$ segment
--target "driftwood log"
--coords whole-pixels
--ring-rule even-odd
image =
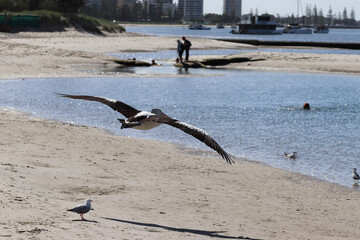
[[[256,61],[249,58],[245,57],[227,56],[229,57],[210,58],[206,58],[200,61],[188,61],[176,63],[174,66],[178,67],[189,68],[205,68],[208,66],[222,66],[227,65],[233,63],[238,63]]]
[[[143,61],[134,60],[130,59],[132,60],[115,59],[117,60],[112,60],[116,63],[127,66],[140,66],[138,67],[144,66],[148,67],[152,65],[151,64],[147,62]]]

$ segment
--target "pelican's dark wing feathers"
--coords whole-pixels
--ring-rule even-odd
[[[127,118],[128,118],[135,115],[141,111],[138,110],[122,102],[107,98],[101,97],[90,96],[82,95],[72,95],[56,93],[57,94],[63,97],[65,97],[75,99],[79,99],[91,101],[96,101],[107,105],[113,109],[115,111],[117,111],[123,115]]]
[[[213,149],[221,155],[223,159],[224,159],[230,164],[236,163],[232,160],[232,159],[212,137],[207,133],[203,130],[201,129],[186,123],[179,121],[175,119],[167,118],[163,119],[162,118],[159,122],[170,125],[183,131],[191,135],[199,140],[203,142],[208,146]]]
[[[358,173],[356,172],[354,172],[353,177],[353,179],[358,180],[360,180],[360,177]]]

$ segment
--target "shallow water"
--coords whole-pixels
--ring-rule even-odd
[[[204,129],[228,152],[238,157],[243,157],[277,167],[302,173],[350,187],[353,181],[351,175],[353,167],[359,167],[360,123],[359,117],[360,109],[360,77],[345,75],[305,74],[220,70],[202,70],[219,76],[176,77],[162,78],[80,78],[9,80],[0,82],[0,105],[10,107],[42,117],[104,128],[116,134],[121,135],[168,141],[207,150],[206,146],[184,133],[169,126],[161,126],[146,132],[129,129],[120,130],[117,118],[122,116],[106,106],[99,103],[67,99],[56,96],[54,92],[103,96],[123,101],[141,110],[149,110],[154,107],[160,108],[170,116]],[[283,157],[283,153],[297,151],[299,156],[296,160],[288,160]],[[301,110],[304,102],[309,102],[313,110],[307,111]],[[198,70],[188,69],[191,73]]]
[[[343,49],[337,49],[315,48],[300,48],[296,49],[290,48],[252,48],[250,49],[226,49],[204,50],[200,50],[192,49],[190,53],[191,56],[208,55],[228,55],[244,53],[268,52],[281,53],[297,53],[320,54],[336,54],[359,55],[360,51]],[[164,51],[150,52],[136,52],[114,53],[107,54],[107,55],[115,57],[122,59],[131,59],[136,58],[137,60],[141,60],[149,62],[153,59],[157,60],[157,62],[169,59],[174,59],[178,56],[176,50],[162,50]]]

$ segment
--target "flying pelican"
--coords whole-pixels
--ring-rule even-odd
[[[148,130],[156,127],[162,124],[167,124],[183,131],[186,133],[191,135],[201,141],[214,150],[224,159],[230,164],[235,163],[232,159],[213,138],[209,135],[203,130],[191,125],[172,118],[163,113],[160,109],[152,109],[151,112],[143,111],[138,110],[122,102],[111,99],[100,97],[81,95],[72,95],[56,93],[60,96],[75,99],[79,99],[91,101],[96,101],[107,105],[113,109],[113,110],[118,112],[125,116],[128,119],[118,119],[122,125],[121,124],[121,129],[126,128],[132,128],[140,130]]]
[[[285,151],[284,153],[284,157],[288,159],[295,159],[297,156],[297,152],[293,152],[292,154],[287,154]]]
[[[358,173],[356,172],[357,168],[353,168],[353,172],[352,176],[354,180],[354,183],[357,184],[359,183],[360,177]]]
[[[94,202],[90,199],[87,199],[85,204],[79,205],[78,206],[71,209],[66,210],[69,211],[74,212],[80,214],[81,219],[86,221],[87,220],[83,217],[83,213],[84,214],[90,211],[91,209],[91,202]]]

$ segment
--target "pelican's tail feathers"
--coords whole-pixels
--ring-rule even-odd
[[[129,122],[123,119],[118,119],[121,124],[122,124],[121,129],[126,128],[131,128],[141,125],[141,122]]]
[[[118,119],[118,120],[122,125],[121,124],[121,129],[126,128],[126,124],[124,119]]]

